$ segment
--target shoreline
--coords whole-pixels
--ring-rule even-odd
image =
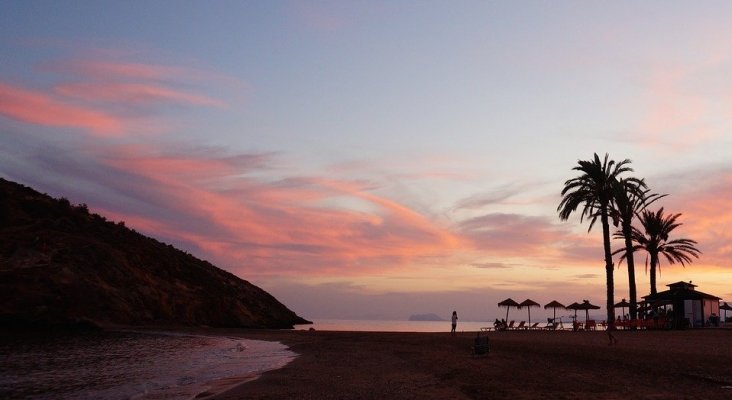
[[[218,333],[249,339],[276,341],[284,344],[299,355],[284,367],[261,373],[258,377],[205,398],[211,400],[292,398],[307,399],[347,398],[352,399],[411,398],[470,399],[505,397],[515,399],[531,399],[547,396],[558,399],[617,399],[686,398],[690,399],[732,396],[732,331],[725,329],[706,329],[679,331],[656,331],[614,332],[619,344],[610,346],[606,332],[555,332],[525,331],[488,333],[492,350],[487,356],[473,357],[471,347],[477,332],[461,332],[454,336],[444,333],[311,331],[259,331],[227,329]]]

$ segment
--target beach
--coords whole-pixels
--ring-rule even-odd
[[[620,331],[614,333],[619,343],[610,346],[606,332],[532,331],[492,332],[488,334],[491,347],[490,355],[472,356],[472,346],[477,332],[461,332],[454,336],[447,333],[406,333],[299,331],[227,331],[227,335],[282,342],[300,356],[283,368],[263,373],[260,377],[212,397],[217,400],[250,399],[482,399],[499,398],[522,399],[691,399],[732,398],[732,329],[698,329],[681,331]]]

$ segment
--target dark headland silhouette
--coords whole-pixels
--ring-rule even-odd
[[[86,205],[73,205],[66,199],[55,199],[25,186],[0,178],[0,328],[67,328],[121,326],[195,326],[261,328],[292,328],[294,324],[308,323],[260,288],[189,254],[126,227],[123,222],[115,223],[89,212]]]
[[[410,316],[408,320],[411,321],[444,321],[446,320],[437,315],[433,313],[427,313],[425,314],[415,314]]]

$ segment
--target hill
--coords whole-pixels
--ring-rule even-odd
[[[408,320],[411,321],[445,321],[444,319],[437,315],[433,313],[428,313],[426,314],[415,314],[410,316]]]
[[[262,328],[291,328],[295,324],[308,323],[260,288],[189,254],[129,229],[122,222],[114,223],[96,214],[89,213],[86,205],[73,205],[66,199],[55,199],[25,186],[0,178],[0,326],[129,326],[196,326]]]

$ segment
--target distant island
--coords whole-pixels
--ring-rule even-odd
[[[0,178],[0,328],[72,328],[118,326],[197,326],[255,328],[292,328],[296,324],[311,323],[293,312],[264,290],[192,255],[130,229],[122,222],[114,223],[99,215],[90,213],[85,204],[74,205],[65,198],[55,199],[25,186]]]
[[[411,321],[444,321],[446,320],[433,313],[427,313],[425,314],[415,314],[410,316],[408,320]]]

